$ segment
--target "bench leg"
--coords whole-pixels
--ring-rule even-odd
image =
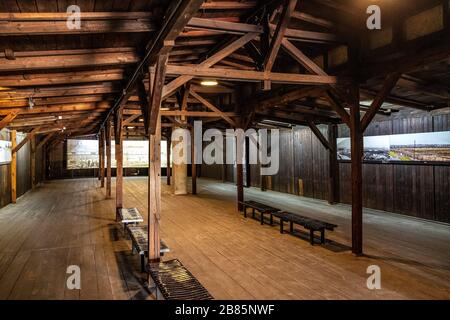
[[[312,229],[310,229],[310,241],[311,245],[314,245],[314,230]]]
[[[292,234],[294,230],[293,226],[293,223],[291,220],[290,225],[290,231]]]
[[[283,231],[284,227],[284,220],[282,219],[280,219],[280,233],[283,234],[284,233],[284,229]]]
[[[140,255],[141,263],[141,271],[142,273],[145,272],[145,255],[143,254]]]
[[[247,215],[247,208],[244,204],[243,209],[244,216],[246,219]]]
[[[264,212],[261,212],[260,215],[260,224],[263,225],[264,223]]]
[[[256,209],[252,208],[252,217],[254,220],[255,216],[255,210]]]
[[[270,225],[273,226],[273,216],[271,212],[270,215]]]
[[[321,244],[325,244],[325,240],[326,242],[325,237],[325,230],[321,230]]]

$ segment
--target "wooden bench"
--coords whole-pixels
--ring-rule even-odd
[[[265,214],[269,214],[271,218],[271,225],[272,223],[272,214],[281,211],[281,210],[256,201],[245,201],[241,202],[238,202],[243,205],[244,218],[245,217],[247,217],[247,208],[252,208],[252,218],[255,218],[255,211],[258,211],[260,214],[260,221],[262,226],[264,223],[264,216]]]
[[[325,244],[325,230],[335,231],[333,230],[339,226],[319,220],[306,217],[296,214],[288,212],[277,212],[272,214],[271,219],[271,224],[273,221],[273,216],[279,218],[280,222],[280,233],[284,233],[284,222],[290,222],[290,232],[293,233],[294,229],[294,223],[302,226],[306,229],[310,231],[310,241],[311,245],[314,245],[314,232],[320,232],[321,236],[321,244]]]
[[[127,226],[128,232],[132,241],[132,252],[136,251],[140,255],[141,263],[141,272],[145,272],[145,257],[148,257],[148,226]],[[160,255],[162,256],[166,253],[170,251],[166,244],[161,240],[160,247]]]
[[[123,208],[119,210],[119,220],[123,225],[125,236],[126,234],[126,227],[129,225],[136,225],[143,222],[144,221],[137,208]]]
[[[148,266],[148,272],[157,288],[156,293],[156,297],[158,300],[158,291],[160,292],[165,300],[210,300],[214,298],[211,295],[203,286],[182,264],[179,260],[175,259],[170,261],[155,263],[150,263]]]

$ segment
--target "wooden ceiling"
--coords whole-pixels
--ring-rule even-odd
[[[202,118],[216,126],[234,126],[238,117],[244,117],[253,126],[266,120],[298,124],[319,123],[341,123],[343,115],[337,107],[340,97],[331,92],[350,79],[357,79],[361,85],[361,106],[363,112],[368,111],[381,91],[389,89],[376,112],[380,117],[412,110],[429,111],[448,108],[450,99],[449,46],[449,1],[393,1],[383,0],[375,1],[382,7],[383,31],[368,31],[365,26],[367,4],[363,1],[326,0],[282,1],[281,0],[204,1],[193,16],[176,35],[170,51],[162,95],[163,127],[179,123],[179,117]],[[125,134],[129,136],[144,136],[144,122],[140,114],[142,105],[148,102],[148,65],[153,66],[161,51],[149,53],[179,1],[155,0],[76,0],[82,14],[82,29],[67,29],[67,9],[72,1],[54,0],[1,0],[0,8],[0,119],[8,128],[35,134],[56,132],[65,136],[96,134],[115,108],[124,107]],[[442,8],[442,26],[435,27],[430,19],[436,6]],[[219,85],[213,88],[200,86],[201,79],[218,79]],[[412,27],[424,21],[428,23],[421,29]],[[142,66],[147,70],[141,76]],[[357,56],[352,52],[359,47]]]

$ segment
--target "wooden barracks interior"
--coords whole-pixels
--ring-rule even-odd
[[[1,0],[0,11],[0,299],[446,299],[450,299],[450,15],[448,0],[241,0]],[[175,131],[198,136],[194,121],[202,121],[203,133],[212,128],[222,137],[229,128],[267,132],[278,148],[268,150],[271,158],[278,152],[280,169],[273,175],[260,174],[270,165],[262,161],[252,162],[251,137],[244,137],[244,144],[225,145],[225,153],[242,155],[231,162],[207,164],[174,163],[173,158],[183,141],[172,138]],[[202,154],[202,144],[184,148],[183,155]],[[204,141],[205,153],[210,142]]]

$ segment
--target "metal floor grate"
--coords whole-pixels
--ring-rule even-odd
[[[214,298],[210,294],[196,278],[183,266],[179,260],[175,259],[169,261],[157,263],[149,263],[148,270],[150,275],[163,296],[167,300],[210,300]]]

